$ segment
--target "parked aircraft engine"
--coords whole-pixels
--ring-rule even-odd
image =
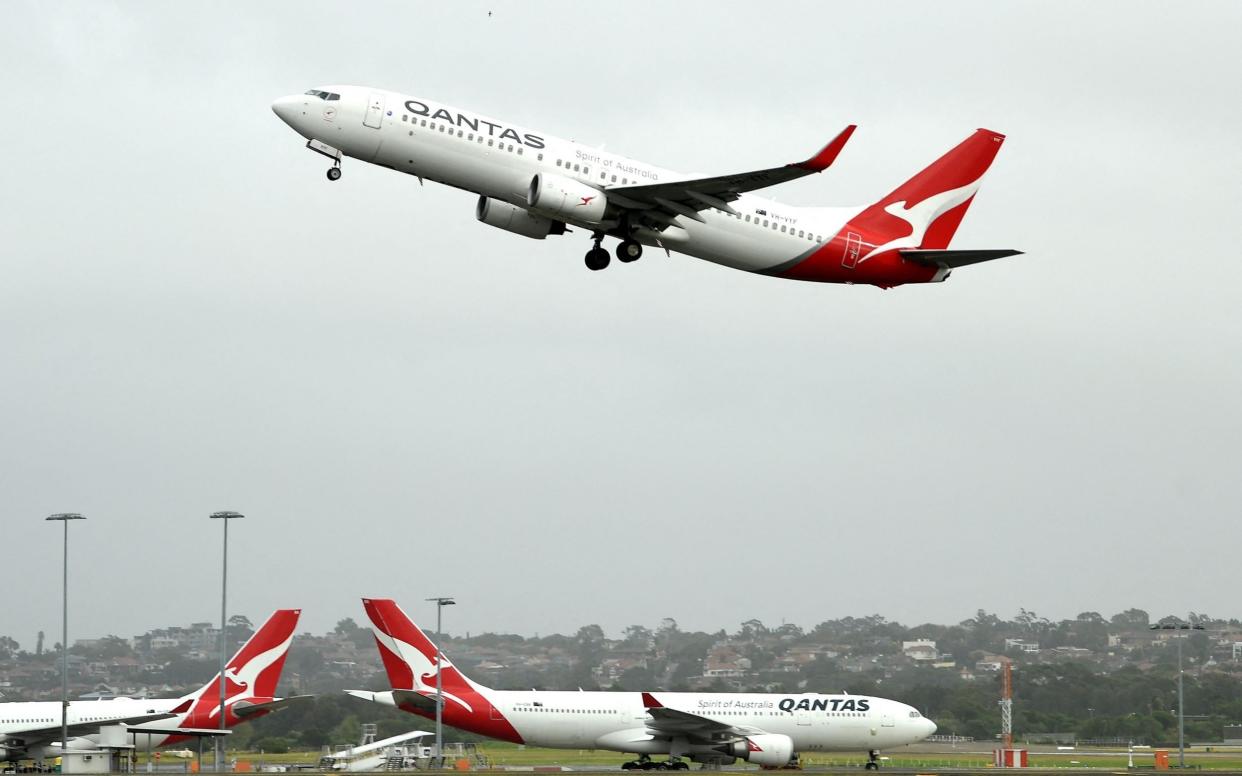
[[[533,177],[527,193],[527,203],[532,209],[557,217],[599,224],[604,218],[607,202],[605,194],[599,190],[575,180],[560,175],[540,173]]]
[[[481,196],[476,207],[476,218],[486,224],[535,239],[544,239],[550,234],[563,234],[566,228],[563,223],[532,213],[525,209],[497,199]]]
[[[747,737],[743,740],[717,747],[717,751],[763,766],[781,767],[788,764],[794,755],[793,741],[789,736],[781,734],[758,734]]]

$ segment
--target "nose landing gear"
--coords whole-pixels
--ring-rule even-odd
[[[877,750],[869,750],[869,757],[868,761],[865,765],[865,769],[871,771],[875,771],[879,769],[879,754]]]
[[[338,161],[335,165],[327,170],[326,175],[329,181],[334,181],[341,179],[342,174]]]

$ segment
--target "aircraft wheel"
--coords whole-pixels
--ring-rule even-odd
[[[585,263],[588,268],[594,271],[605,269],[610,264],[610,258],[609,254],[605,249],[597,247],[589,251],[585,257]]]
[[[619,243],[616,249],[616,256],[622,262],[627,263],[638,260],[642,256],[643,248],[641,244],[633,240],[627,239]]]
[[[328,169],[326,174],[328,179],[331,181],[335,181],[341,178],[342,172],[339,167],[333,167]]]
[[[865,764],[865,769],[871,771],[878,771],[879,767],[877,762],[869,762]]]

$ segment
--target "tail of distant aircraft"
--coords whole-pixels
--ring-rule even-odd
[[[224,671],[226,719],[228,724],[268,712],[282,702],[274,696],[300,614],[300,609],[276,610],[231,658]],[[185,697],[194,700],[193,707],[182,725],[186,727],[213,727],[219,724],[218,718],[221,676],[217,674],[214,678],[198,690]]]
[[[453,726],[503,740],[519,743],[523,740],[503,714],[491,701],[493,691],[472,681],[459,671],[392,599],[362,599],[392,690],[388,692],[348,691],[353,696],[398,708],[428,718],[434,718],[436,705],[436,665],[439,658],[444,721]]]
[[[392,599],[363,599],[364,607],[371,622],[378,649],[392,689],[435,690],[437,651],[435,644],[410,619]],[[467,678],[451,664],[447,657],[440,653],[441,667],[441,684],[444,692],[474,692],[482,688]]]
[[[883,265],[912,263],[915,270],[926,271],[926,277],[914,276],[904,282],[944,279],[951,268],[1021,253],[1014,250],[946,250],[1005,139],[1005,135],[986,129],[979,130],[877,202],[866,207],[846,224],[832,240],[798,264],[781,272],[786,277],[815,280],[830,276],[853,277],[859,282],[871,282],[868,270],[874,269],[881,278],[892,278],[891,268],[880,274]]]

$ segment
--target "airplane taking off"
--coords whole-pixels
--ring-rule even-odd
[[[767,169],[709,177],[689,176],[423,99],[360,86],[329,86],[276,99],[272,111],[307,140],[307,147],[334,160],[327,178],[338,181],[343,157],[347,156],[479,194],[475,216],[483,223],[536,239],[565,233],[573,226],[591,233],[595,246],[585,255],[588,269],[602,270],[611,262],[601,242],[605,236],[620,238],[615,253],[622,263],[639,259],[645,246],[655,246],[745,271],[806,281],[893,286],[946,280],[953,268],[1021,253],[1014,250],[948,250],[948,246],[1005,136],[982,128],[886,196],[872,204],[848,208],[792,207],[749,193],[822,171],[832,164],[856,128],[850,125],[817,153],[806,160]]]
[[[176,699],[143,699],[121,698],[93,701],[70,701],[68,711],[69,749],[95,748],[100,726],[126,724],[130,733],[151,734],[151,746],[163,746],[186,741],[196,734],[218,734],[219,720],[220,674],[196,691]],[[277,610],[230,659],[224,670],[226,727],[254,719],[307,696],[273,698],[301,609]],[[0,702],[0,760],[36,759],[59,755],[61,748],[61,702]]]
[[[622,765],[622,769],[689,769],[685,759],[700,763],[729,764],[738,758],[763,766],[784,767],[801,752],[868,750],[868,770],[878,769],[878,750],[919,742],[936,731],[936,725],[911,706],[882,698],[858,695],[650,692],[557,692],[492,690],[468,679],[440,653],[444,724],[485,736],[521,744],[567,749],[601,749],[639,755]],[[363,599],[392,690],[384,692],[348,691],[352,695],[434,720],[436,703],[436,647],[391,599]],[[652,761],[654,754],[668,755],[668,761]]]

